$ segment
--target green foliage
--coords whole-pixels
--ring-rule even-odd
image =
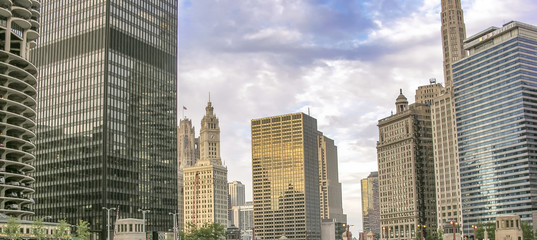
[[[20,228],[20,224],[18,222],[19,219],[17,218],[10,217],[6,225],[4,232],[9,238],[9,239],[16,240],[21,240]]]
[[[486,226],[484,226],[488,234],[488,239],[493,240],[495,240],[495,236],[496,224],[495,222],[489,222],[484,225]]]
[[[521,225],[523,233],[523,239],[526,240],[537,240],[535,239],[535,235],[534,233],[531,225],[527,222],[522,222]],[[533,223],[536,224],[537,224],[537,223]]]
[[[477,239],[475,240],[480,239],[484,239],[484,235],[485,229],[482,223],[478,223],[477,226],[476,233],[476,237]]]
[[[442,228],[439,228],[437,232],[436,239],[439,240],[443,240],[443,237],[444,233]]]
[[[224,238],[225,238],[226,233],[225,232],[225,228],[222,224],[218,223],[205,224],[201,227],[198,228],[198,227],[191,223],[187,224],[189,231],[189,232],[185,234],[183,239],[186,240],[196,240],[200,239],[209,240],[218,240]]]
[[[83,220],[79,220],[79,221],[76,227],[76,236],[84,240],[89,240],[90,235],[89,228],[89,222]]]
[[[57,240],[64,239],[68,239],[70,238],[69,233],[69,225],[65,220],[61,220],[60,219],[58,228],[55,230],[53,235],[54,239],[59,239]]]
[[[41,219],[36,220],[32,223],[31,232],[35,238],[36,240],[40,240],[44,239],[45,235],[45,231],[43,223],[43,219],[39,218]]]
[[[415,236],[414,240],[421,240],[421,233],[419,229],[417,231],[416,229]]]

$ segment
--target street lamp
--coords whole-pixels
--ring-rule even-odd
[[[346,229],[346,236],[347,240],[349,239],[349,228],[354,226],[355,225],[343,224],[343,227],[347,228]]]
[[[178,213],[174,212],[174,213],[169,212],[169,215],[173,215],[173,223],[174,227],[173,225],[174,235],[174,240],[177,240],[177,217],[176,217]]]
[[[107,240],[110,240],[110,211],[113,211],[117,209],[115,208],[110,208],[102,207],[102,209],[107,211]]]
[[[146,233],[146,221],[145,214],[150,212],[150,210],[146,209],[138,209],[139,212],[142,212],[143,218],[143,231],[145,235]]]
[[[458,224],[458,222],[454,221],[450,221],[450,225],[452,225],[453,236],[453,240],[455,240],[455,226],[459,225]]]
[[[417,227],[420,228],[420,232],[421,238],[419,239],[423,240],[423,229],[427,228],[426,227],[426,225],[419,225],[418,223]]]
[[[390,239],[389,238],[389,231],[391,231],[391,228],[389,227],[382,227],[382,230],[385,231],[386,240]]]
[[[472,225],[472,226],[474,233],[474,240],[477,240],[476,231],[478,227],[477,225]]]

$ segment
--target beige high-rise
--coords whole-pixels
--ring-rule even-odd
[[[463,47],[463,42],[466,37],[466,33],[461,2],[461,0],[441,0],[441,19],[442,23],[441,27],[443,54],[443,62],[445,87],[449,88],[453,85],[451,64],[463,58],[467,55]]]
[[[220,131],[218,118],[214,115],[213,110],[212,103],[208,102],[206,109],[206,114],[203,118],[199,142],[200,148],[200,159],[192,166],[183,168],[184,194],[184,216],[185,230],[188,231],[187,224],[191,223],[199,227],[214,222],[220,223],[224,226],[227,226],[228,216],[228,195],[227,168],[222,165],[220,154]]]
[[[323,219],[332,219],[339,223],[347,223],[347,216],[343,213],[342,200],[342,192],[341,183],[339,182],[337,148],[333,140],[325,136],[320,135],[318,138],[319,174],[321,217]]]
[[[183,172],[183,168],[193,166],[199,158],[198,138],[195,138],[195,130],[190,119],[185,118],[180,121],[180,125],[177,129],[178,158],[178,175],[178,214],[177,218],[178,222],[178,229],[183,231],[184,225],[184,215]]]
[[[434,99],[431,105],[431,115],[433,134],[433,142],[435,171],[437,214],[438,226],[443,228],[444,233],[448,234],[452,234],[452,227],[448,224],[453,221],[462,226],[460,179],[456,122],[453,93],[452,63],[453,63],[463,58],[467,55],[463,47],[463,42],[466,36],[463,12],[460,0],[442,0],[441,25],[442,45],[443,49],[444,75],[445,86]],[[459,227],[456,231],[461,231]]]
[[[396,114],[378,121],[379,133],[379,140],[377,144],[380,207],[381,237],[385,238],[408,239],[413,239],[418,225],[425,225],[431,229],[436,229],[435,196],[433,159],[432,152],[431,126],[429,106],[418,102],[409,106],[406,98],[401,92],[396,101]]]

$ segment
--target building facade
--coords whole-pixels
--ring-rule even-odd
[[[338,167],[337,146],[335,145],[333,140],[325,136],[320,135],[318,138],[319,179],[321,215],[321,219],[335,219],[336,222],[341,223],[347,223],[347,216],[343,213],[342,198],[342,191],[341,184],[339,181]]]
[[[462,206],[465,231],[470,230],[470,226],[483,222],[494,221],[497,215],[513,214],[521,216],[522,221],[531,221],[532,213],[535,209],[537,196],[537,183],[536,172],[537,160],[535,128],[537,121],[534,116],[537,109],[534,103],[537,99],[537,78],[534,71],[537,66],[537,27],[519,22],[509,22],[501,28],[491,27],[465,40],[465,49],[469,52],[469,56],[453,64],[454,94],[457,121],[458,149],[460,163]]]
[[[441,0],[441,29],[443,57],[444,79],[444,88],[436,95],[431,103],[431,115],[433,134],[434,164],[435,170],[437,216],[438,226],[443,228],[445,234],[452,234],[453,228],[442,227],[452,222],[456,222],[460,226],[462,226],[462,217],[459,164],[457,138],[455,110],[453,95],[453,88],[452,65],[455,62],[463,58],[467,55],[463,47],[463,42],[466,36],[465,26],[463,12],[460,0]],[[460,232],[460,227],[455,230]]]
[[[29,53],[36,45],[36,40],[39,36],[40,6],[39,1],[15,2],[8,1],[1,4],[0,9],[0,53],[1,57],[0,88],[0,166],[0,214],[5,214],[14,217],[23,217],[34,214],[33,205],[34,201],[30,196],[34,191],[34,185],[35,179],[29,175],[35,171],[34,163],[36,159],[34,153],[36,147],[33,142],[36,136],[36,105],[37,69],[29,60]]]
[[[121,213],[135,217],[142,216],[136,209],[151,209],[151,217],[147,220],[148,231],[164,231],[174,224],[168,213],[177,211],[176,79],[177,75],[177,1],[169,0],[146,1],[142,0],[122,1],[118,0],[86,1],[50,0],[41,3],[41,36],[36,50],[31,53],[41,76],[38,82],[39,95],[37,113],[37,124],[36,179],[35,210],[37,217],[52,216],[54,222],[63,219],[72,224],[81,219],[89,220],[92,233],[100,233],[99,239],[104,239],[106,232],[106,213],[102,207],[118,207]]]
[[[245,205],[245,185],[243,184],[239,181],[235,181],[228,183],[228,187],[230,198],[230,203],[232,207],[235,206],[241,206]]]
[[[185,231],[189,230],[188,224],[192,224],[198,227],[212,223],[220,223],[224,226],[228,226],[228,191],[227,168],[222,165],[220,154],[220,134],[219,121],[214,112],[214,108],[209,100],[206,110],[206,114],[202,119],[200,136],[199,140],[200,150],[200,158],[194,166],[183,168],[184,209],[184,217]]]
[[[178,227],[179,231],[184,229],[184,199],[183,176],[183,168],[188,167],[194,166],[200,155],[199,148],[199,138],[195,138],[195,130],[190,119],[185,118],[180,121],[179,127],[177,129],[178,157],[178,215],[177,214]]]
[[[369,176],[361,180],[361,188],[362,206],[362,210],[363,232],[366,233],[370,231],[374,233],[379,236],[381,228],[380,227],[380,216],[379,193],[379,183],[378,172],[371,172]]]
[[[251,120],[252,148],[253,199],[255,236],[264,239],[278,239],[283,236],[289,239],[305,239],[307,234],[309,240],[319,240],[321,229],[319,182],[318,141],[317,120],[303,113],[290,114]]]
[[[434,175],[432,141],[432,133],[429,106],[421,103],[415,103],[409,106],[406,98],[401,92],[396,101],[396,114],[378,121],[379,132],[379,139],[377,146],[380,210],[380,221],[382,238],[414,239],[418,226],[426,226],[430,229],[436,229],[436,217]]]
[[[233,221],[233,225],[240,229],[242,231],[250,230],[253,229],[253,202],[248,202],[250,203],[245,205],[239,206],[232,206]]]
[[[463,42],[466,37],[466,33],[463,12],[461,4],[461,0],[441,0],[441,28],[443,55],[444,81],[445,87],[450,87],[453,85],[452,74],[452,64],[457,61],[463,58],[467,55],[463,47]]]

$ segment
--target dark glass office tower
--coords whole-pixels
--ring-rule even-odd
[[[102,207],[119,208],[119,218],[133,217],[143,218],[138,209],[151,209],[147,217],[147,231],[166,231],[173,227],[173,219],[168,213],[177,210],[176,77],[177,23],[177,0],[87,0],[83,1],[61,0],[45,0],[41,2],[42,16],[42,36],[32,56],[39,70],[38,87],[38,114],[35,210],[37,217],[52,216],[53,220],[66,219],[68,223],[75,224],[78,219],[87,220],[101,240],[106,234],[106,212]],[[111,214],[113,221],[117,214],[114,210]]]

